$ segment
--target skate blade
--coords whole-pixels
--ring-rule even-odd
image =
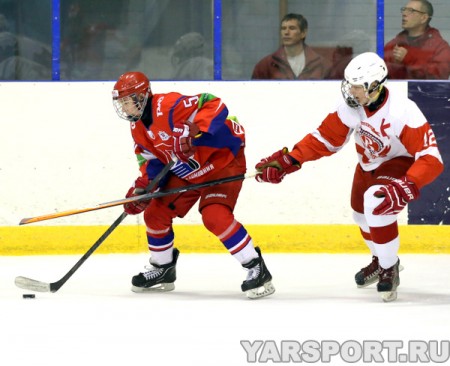
[[[171,291],[175,289],[175,287],[174,283],[162,283],[156,285],[152,287],[147,287],[149,288],[142,287],[132,286],[131,290],[136,293],[153,292],[166,292]]]
[[[254,289],[248,290],[246,292],[247,297],[250,299],[256,299],[271,295],[275,292],[275,289],[270,280],[262,286]]]
[[[397,298],[397,292],[395,291],[387,291],[385,292],[381,292],[381,297],[384,302],[391,302],[396,300]]]
[[[364,284],[362,285],[357,285],[357,288],[364,288],[370,285],[378,282],[378,274],[377,276],[373,276],[375,277]],[[404,269],[405,268],[401,265],[399,265],[399,272],[403,271]]]

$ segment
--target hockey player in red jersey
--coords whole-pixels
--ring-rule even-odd
[[[229,117],[226,105],[216,96],[206,93],[188,96],[173,92],[153,95],[148,77],[141,72],[128,72],[119,77],[113,88],[113,104],[118,115],[129,122],[141,174],[127,193],[126,198],[142,194],[149,183],[172,158],[177,161],[166,178],[158,185],[168,189],[243,174],[246,170],[244,129],[235,118]],[[249,272],[241,287],[250,299],[271,295],[275,290],[271,282],[272,277],[265,264],[258,247],[254,247],[252,240],[244,226],[236,220],[233,213],[243,181],[236,181],[145,201],[136,201],[125,205],[125,212],[132,215],[144,212],[151,267],[132,278],[132,290],[136,292],[173,290],[176,277],[176,264],[179,252],[174,246],[173,218],[184,217],[197,201],[204,226],[220,240],[227,249]]]
[[[319,127],[296,144],[290,152],[285,148],[260,161],[256,166],[259,173],[255,178],[260,182],[280,183],[286,175],[299,170],[304,163],[334,154],[342,148],[353,133],[359,162],[356,167],[351,194],[351,205],[355,222],[359,225],[362,236],[372,253],[372,262],[356,274],[355,279],[358,288],[377,282],[377,288],[385,302],[395,300],[397,296],[397,287],[400,283],[398,250],[400,245],[397,221],[397,214],[411,201],[419,198],[421,188],[430,183],[443,171],[443,163],[434,134],[426,118],[415,103],[406,97],[394,94],[385,85],[387,78],[387,69],[383,60],[375,53],[367,52],[357,56],[346,67],[341,89],[344,100],[324,119]]]

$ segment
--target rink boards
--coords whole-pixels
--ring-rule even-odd
[[[255,244],[261,246],[265,252],[287,253],[366,253],[367,249],[361,238],[358,228],[354,225],[245,225]],[[0,236],[2,243],[0,250],[0,255],[69,254],[86,252],[106,230],[109,226],[58,226],[34,227],[30,226],[11,228],[0,227]],[[420,225],[400,225],[401,244],[400,253],[418,253],[439,254],[450,253],[450,226]],[[201,225],[176,225],[174,229],[176,237],[174,245],[184,253],[225,253],[225,249],[220,242]],[[144,225],[133,226],[125,225],[117,228],[98,250],[99,253],[135,253],[148,251]]]
[[[0,186],[2,191],[0,209],[0,255],[60,254],[85,252],[121,213],[120,207],[24,226],[17,226],[21,219],[70,209],[87,207],[122,198],[138,174],[128,123],[115,116],[111,100],[112,82],[60,83],[9,83],[1,82],[0,95],[7,108],[3,109],[0,138]],[[251,179],[245,180],[236,209],[236,218],[245,225],[256,244],[271,252],[357,253],[367,251],[357,228],[353,223],[349,200],[351,184],[356,163],[355,148],[352,140],[339,153],[327,158],[305,164],[300,172],[290,175],[279,185],[260,184]],[[190,95],[206,91],[221,97],[228,107],[230,115],[236,115],[246,129],[246,151],[248,172],[260,159],[285,146],[290,147],[316,127],[340,97],[340,81],[291,82],[270,81],[232,82],[155,82],[151,84],[156,94],[175,90]],[[399,215],[402,253],[450,253],[450,175],[448,166],[440,178],[422,190],[421,199]],[[391,91],[406,94],[421,107],[434,129],[445,164],[450,161],[448,106],[450,87],[449,82],[421,82],[391,81],[387,84]],[[195,207],[184,220],[175,220],[176,246],[185,252],[221,252],[225,250],[218,240],[202,227],[200,216]],[[104,253],[131,253],[147,250],[145,229],[141,216],[127,218],[97,250]],[[16,113],[24,108],[18,95],[27,95],[27,109],[33,114]]]

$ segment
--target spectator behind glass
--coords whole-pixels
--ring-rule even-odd
[[[330,73],[331,63],[321,56],[305,43],[308,28],[308,24],[306,18],[299,14],[289,13],[282,18],[280,28],[282,45],[277,51],[265,57],[257,63],[253,71],[252,79],[326,79]]]
[[[205,56],[205,52],[204,48],[205,44],[205,40],[203,36],[196,32],[191,32],[180,37],[175,43],[171,60],[175,70],[173,79],[178,80],[214,80],[213,67],[213,61]]]
[[[10,32],[7,18],[2,14],[0,14],[0,80],[47,80],[51,79],[51,71],[50,67],[46,67],[45,64],[50,65],[51,56],[46,46],[30,38],[23,36],[19,36]]]
[[[437,29],[429,26],[433,13],[433,7],[429,1],[425,0],[410,0],[406,6],[401,8],[403,31],[399,33],[396,37],[385,45],[384,52],[384,56],[389,72],[390,79],[448,79],[450,74],[450,46],[442,37]]]

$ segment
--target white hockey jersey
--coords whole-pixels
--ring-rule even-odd
[[[366,107],[362,107],[355,109],[348,106],[344,101],[338,105],[336,109],[327,116],[319,127],[295,145],[293,150],[289,154],[301,163],[337,153],[348,141],[353,133],[359,162],[363,170],[368,171],[374,170],[384,162],[399,156],[412,157],[415,161],[406,174],[419,188],[429,183],[437,177],[443,170],[442,158],[439,152],[435,136],[425,117],[416,104],[408,98],[393,94],[386,88],[387,93],[383,104],[376,110],[372,112]]]

